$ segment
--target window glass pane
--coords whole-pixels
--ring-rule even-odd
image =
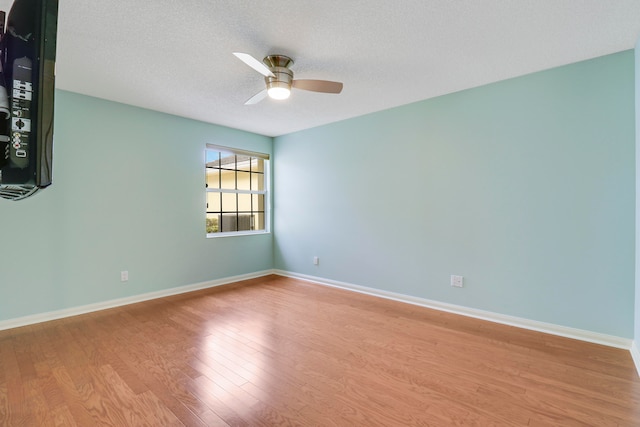
[[[221,188],[226,189],[236,189],[236,180],[235,171],[227,170],[221,170]]]
[[[251,194],[238,194],[238,211],[250,212],[252,210],[251,203]]]
[[[250,190],[250,179],[252,174],[248,172],[238,171],[237,174],[237,189],[240,190]]]
[[[221,217],[221,227],[220,225],[221,232],[237,231],[237,215],[235,214],[223,214]]]
[[[208,167],[218,167],[219,163],[218,161],[219,159],[219,155],[220,155],[219,151],[207,150],[206,151],[206,163]]]
[[[264,172],[264,159],[256,158],[252,158],[252,171],[255,172]]]
[[[218,212],[222,211],[221,198],[221,193],[207,193],[207,212]]]
[[[239,214],[238,217],[238,231],[246,231],[253,230],[253,216],[250,214]]]
[[[252,215],[248,214],[224,214],[220,217],[222,219],[220,228],[222,232],[239,231],[245,231],[254,230],[253,226],[254,222]]]
[[[234,153],[230,152],[221,151],[220,154],[220,167],[224,169],[235,169],[235,159],[236,157]]]
[[[264,201],[265,196],[263,195],[253,194],[255,195],[251,195],[253,199],[253,205],[252,203],[253,211],[263,211],[265,210]]]
[[[264,174],[258,174],[255,173],[251,174],[251,189],[257,191],[263,191],[264,189]]]
[[[219,169],[215,169],[207,168],[206,171],[206,180],[207,188],[220,188],[219,181],[220,175],[220,171]]]
[[[236,194],[222,193],[222,211],[225,212],[233,212],[237,211],[236,198]]]
[[[237,158],[237,169],[243,171],[250,171],[251,163],[251,157],[244,155],[238,155]]]
[[[265,230],[265,214],[261,213],[258,213],[253,215],[254,223],[254,230]]]
[[[220,231],[219,228],[219,215],[217,214],[207,214],[206,221],[206,232],[209,233],[215,233]]]

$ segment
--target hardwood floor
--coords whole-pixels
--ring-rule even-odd
[[[556,337],[276,276],[0,332],[0,426],[442,426],[640,426],[640,382],[628,351]]]

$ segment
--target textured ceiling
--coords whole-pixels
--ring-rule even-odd
[[[549,68],[633,48],[640,34],[640,0],[413,0],[180,0],[60,0],[57,57],[57,88],[272,136],[280,135]],[[242,104],[265,86],[262,76],[232,56],[233,51],[246,52],[261,60],[267,54],[281,53],[293,57],[295,77],[343,81],[345,90],[339,96],[295,90],[287,101],[266,100],[250,107]],[[7,10],[12,1],[0,0],[0,8]]]

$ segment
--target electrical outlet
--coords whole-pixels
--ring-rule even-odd
[[[121,283],[122,282],[127,282],[129,280],[129,276],[128,271],[121,271],[120,276]]]
[[[451,275],[450,282],[451,286],[454,287],[458,287],[462,288],[463,286],[463,276],[455,275]]]
[[[319,257],[315,256],[313,258],[313,264],[315,265],[319,265]]]

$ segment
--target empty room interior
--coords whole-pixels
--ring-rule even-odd
[[[132,1],[94,2],[63,0],[57,10],[52,184],[19,201],[0,198],[0,426],[410,426],[640,426],[640,281],[638,277],[637,145],[640,141],[640,3],[636,1],[386,1]],[[0,0],[0,9],[9,13],[14,1]],[[274,89],[285,89],[287,99],[275,99]]]

